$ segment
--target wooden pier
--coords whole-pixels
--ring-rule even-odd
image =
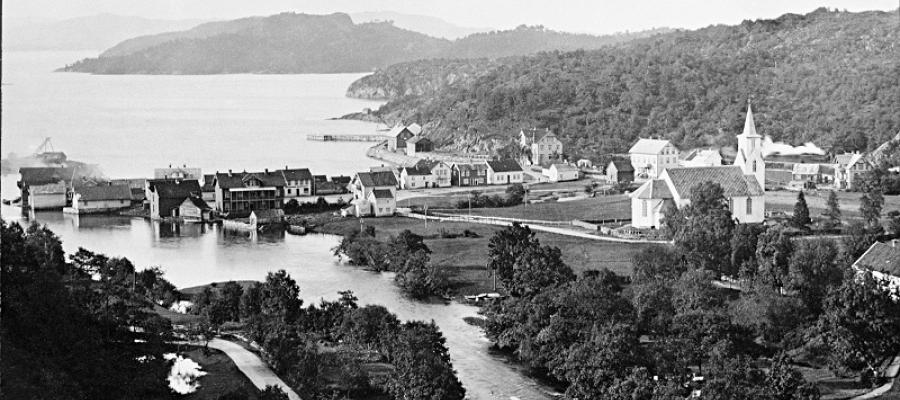
[[[317,134],[307,134],[307,140],[316,141],[323,141],[327,142],[332,141],[357,142],[379,142],[387,140],[390,137],[382,135],[339,135]]]

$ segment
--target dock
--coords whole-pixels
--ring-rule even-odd
[[[314,141],[323,141],[327,142],[332,141],[357,142],[380,142],[389,139],[389,136],[381,135],[349,135],[311,134],[307,134],[307,140]]]

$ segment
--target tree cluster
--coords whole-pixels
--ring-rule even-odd
[[[448,280],[442,266],[432,263],[430,259],[431,251],[425,243],[423,237],[406,230],[391,238],[386,242],[379,240],[376,236],[374,227],[369,226],[364,230],[354,230],[344,236],[341,242],[333,251],[336,257],[347,257],[351,265],[364,266],[371,268],[377,271],[391,271],[396,272],[395,281],[405,293],[415,298],[423,298],[433,295],[442,294],[449,286]]]
[[[25,230],[18,224],[1,221],[0,265],[3,299],[3,311],[0,338],[3,342],[0,391],[5,398],[104,399],[141,398],[167,398],[173,395],[165,379],[171,365],[161,357],[166,350],[165,341],[171,338],[171,322],[147,311],[156,304],[170,302],[178,295],[157,268],[138,272],[128,259],[107,257],[81,248],[67,261],[59,238],[44,226],[32,225]]]

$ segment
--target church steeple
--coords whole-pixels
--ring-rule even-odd
[[[765,166],[762,154],[762,136],[757,133],[751,107],[748,101],[748,106],[744,129],[740,135],[737,135],[738,149],[734,164],[741,167],[745,175],[753,175],[764,190],[765,186]]]

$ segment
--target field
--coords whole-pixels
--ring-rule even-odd
[[[769,212],[778,210],[792,213],[797,197],[797,192],[789,191],[770,191],[766,193],[766,208]],[[843,218],[859,218],[859,199],[862,193],[850,192],[837,192],[840,207]],[[810,215],[813,217],[820,215],[826,208],[826,202],[829,195],[828,191],[803,191],[810,210]],[[885,196],[885,203],[882,210],[884,215],[893,210],[900,210],[900,196]]]
[[[459,222],[448,222],[442,223],[429,221],[426,228],[425,221],[400,217],[363,219],[363,224],[376,227],[376,237],[382,240],[386,240],[406,229],[426,238],[425,242],[432,251],[432,260],[437,264],[447,266],[450,277],[455,284],[458,293],[463,294],[480,293],[492,287],[491,275],[484,268],[487,264],[488,242],[492,234],[502,228],[497,226]],[[607,268],[619,274],[626,275],[631,274],[631,258],[634,253],[650,245],[607,242],[539,232],[537,236],[542,244],[560,247],[564,260],[575,272],[580,273],[586,270]],[[329,223],[317,229],[321,233],[343,234],[359,226],[358,219],[348,218]],[[455,238],[440,238],[441,233],[461,234],[465,229],[480,236],[476,238],[459,237]]]
[[[574,219],[591,220],[616,219],[630,219],[631,201],[627,195],[608,195],[578,200],[529,204],[502,208],[471,208],[471,215],[527,219],[559,221],[570,221]],[[463,210],[452,210],[452,212],[464,213],[469,214],[469,209]]]

